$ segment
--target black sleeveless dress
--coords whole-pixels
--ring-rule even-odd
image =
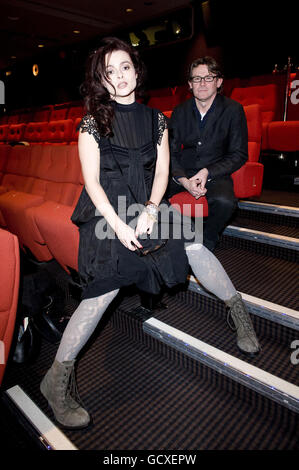
[[[135,284],[140,290],[157,295],[163,283],[169,288],[186,281],[189,265],[185,252],[183,239],[169,239],[164,247],[149,255],[142,257],[124,247],[115,234],[95,207],[84,187],[71,219],[79,227],[80,237],[78,264],[79,273],[83,290],[82,299],[95,297],[119,288]],[[100,182],[111,204],[120,217],[126,217],[127,224],[135,217],[126,215],[128,207],[137,202],[143,204],[149,199],[153,182],[157,155],[157,147],[161,142],[162,136],[167,124],[163,113],[136,102],[129,105],[114,104],[115,112],[113,120],[113,138],[100,137],[95,119],[90,115],[85,115],[80,124],[81,131],[93,135],[100,148]]]

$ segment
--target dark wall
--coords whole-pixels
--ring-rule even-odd
[[[170,45],[140,50],[141,55],[147,66],[148,72],[147,85],[149,89],[185,84],[188,64],[198,56],[211,55],[221,62],[226,77],[244,77],[271,73],[276,63],[281,67],[286,64],[289,54],[294,62],[298,61],[297,41],[295,37],[296,27],[296,15],[292,14],[292,2],[281,3],[264,1],[246,3],[242,1],[209,0],[202,9],[201,2],[195,2],[195,33],[192,39]],[[0,78],[5,84],[7,109],[12,109],[38,105],[58,103],[80,99],[79,86],[83,79],[85,62],[89,51],[96,47],[95,43],[90,42],[49,52],[43,51],[37,56],[23,63],[16,64],[8,78],[0,71]],[[32,66],[35,62],[39,65],[40,73],[36,78],[32,73]]]

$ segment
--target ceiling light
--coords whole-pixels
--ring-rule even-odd
[[[39,73],[39,68],[37,64],[34,64],[32,68],[32,72],[34,76],[37,76]]]

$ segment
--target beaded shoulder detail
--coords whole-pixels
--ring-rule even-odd
[[[86,114],[82,119],[77,129],[81,129],[81,132],[88,132],[89,134],[94,136],[97,142],[101,141],[100,140],[100,137],[98,127],[95,118],[90,114]]]
[[[165,116],[162,112],[158,112],[158,142],[156,142],[160,145],[161,143],[164,131],[167,127],[167,121]]]

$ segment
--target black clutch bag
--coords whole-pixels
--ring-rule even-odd
[[[167,239],[163,239],[159,238],[157,239],[153,239],[149,238],[150,234],[146,239],[139,239],[140,243],[142,244],[142,248],[140,248],[135,245],[135,252],[138,256],[142,257],[154,252],[155,252],[167,244]]]

